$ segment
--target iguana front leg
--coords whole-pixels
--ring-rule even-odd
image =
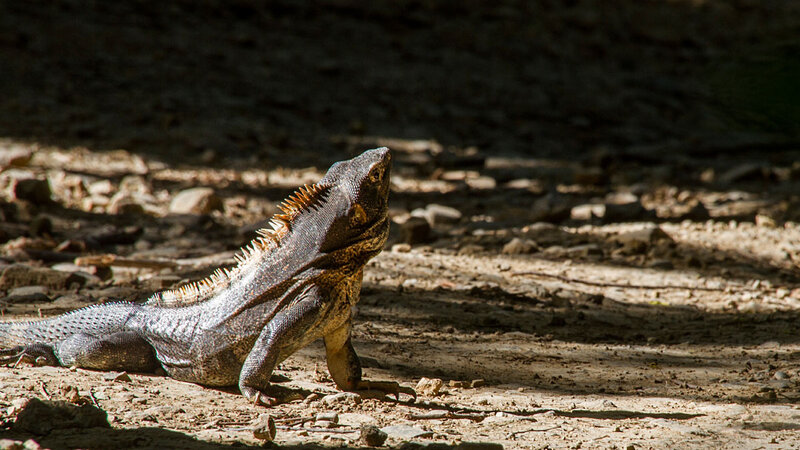
[[[303,334],[308,332],[320,312],[322,299],[317,288],[311,287],[302,294],[300,299],[294,302],[270,320],[257,339],[243,364],[239,377],[239,387],[242,394],[253,403],[265,406],[271,406],[278,403],[278,399],[266,393],[269,388],[269,379],[278,362],[284,348],[290,348],[295,346],[297,342],[303,339]]]
[[[338,387],[345,391],[377,391],[394,395],[396,399],[400,400],[400,392],[416,398],[416,394],[413,389],[400,386],[397,382],[387,381],[368,381],[362,380],[362,371],[360,362],[351,342],[351,336],[352,322],[349,318],[342,326],[330,333],[324,336],[326,351],[327,363],[331,376]]]

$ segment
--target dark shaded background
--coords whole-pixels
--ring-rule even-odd
[[[352,151],[340,137],[353,136],[430,139],[458,148],[473,146],[488,155],[502,154],[572,159],[643,157],[661,160],[681,156],[704,165],[755,159],[786,163],[796,159],[800,120],[800,3],[787,1],[606,1],[335,1],[310,2],[200,1],[89,1],[0,1],[0,136],[62,146],[85,146],[94,150],[121,148],[169,162],[202,163],[196,155],[210,148],[217,157],[243,158],[264,165],[324,165]]]

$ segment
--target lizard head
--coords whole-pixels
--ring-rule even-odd
[[[351,252],[370,257],[380,252],[388,236],[389,225],[388,212],[388,196],[390,185],[391,154],[388,148],[383,147],[367,151],[352,159],[335,163],[318,184],[333,187],[339,200],[339,211],[335,220],[331,223],[323,246],[323,250],[330,250],[347,248]]]

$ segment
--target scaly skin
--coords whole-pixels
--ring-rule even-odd
[[[329,371],[338,388],[345,390],[379,390],[399,397],[400,391],[414,396],[414,391],[391,382],[363,382],[360,363],[351,343],[351,308],[359,299],[364,264],[380,252],[388,236],[389,222],[387,214],[391,156],[387,148],[366,151],[356,158],[334,164],[318,184],[302,188],[282,205],[285,214],[275,215],[275,230],[261,230],[262,236],[245,248],[236,269],[219,272],[208,279],[175,291],[155,294],[145,305],[121,302],[95,305],[41,321],[0,323],[0,363],[15,363],[21,360],[39,364],[74,366],[103,370],[148,371],[160,366],[173,378],[210,386],[238,385],[244,397],[257,404],[270,405],[278,401],[270,392],[269,378],[276,365],[296,351],[322,336],[324,340]]]

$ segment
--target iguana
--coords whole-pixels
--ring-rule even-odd
[[[172,378],[210,386],[238,386],[244,397],[257,404],[271,405],[280,401],[269,381],[275,366],[296,351],[322,336],[324,340],[328,369],[336,385],[343,390],[378,390],[398,396],[402,392],[412,395],[414,391],[392,382],[369,382],[361,380],[361,367],[351,342],[351,309],[359,299],[364,265],[381,251],[389,233],[388,202],[391,156],[388,148],[377,148],[346,161],[335,163],[318,183],[301,187],[280,205],[281,212],[273,216],[270,228],[258,230],[259,236],[237,254],[237,265],[230,269],[220,269],[201,281],[152,295],[145,303],[114,302],[85,307],[53,318],[35,321],[0,323],[0,364],[23,360],[41,365],[75,366],[100,370],[148,371],[160,367]]]

